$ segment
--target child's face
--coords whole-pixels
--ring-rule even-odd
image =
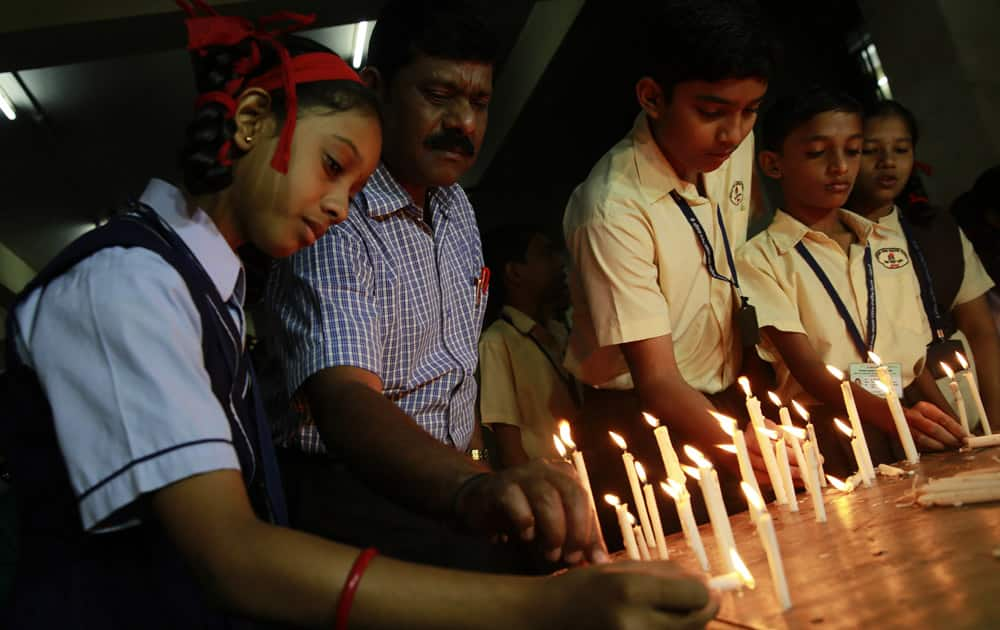
[[[235,222],[241,237],[272,257],[285,257],[313,243],[325,233],[330,226],[347,218],[350,200],[363,186],[378,164],[381,145],[381,129],[374,114],[359,108],[341,112],[300,111],[293,138],[287,175],[278,173],[269,166],[278,138],[272,123],[259,146],[238,161],[234,173],[233,200],[236,211]]]
[[[764,151],[761,160],[767,174],[780,179],[787,209],[825,212],[842,207],[846,201],[858,172],[863,139],[861,119],[858,114],[833,111],[818,114],[792,131],[786,138],[779,153]]]
[[[905,122],[899,116],[871,117],[864,123],[864,141],[859,173],[854,194],[866,206],[888,206],[901,193],[913,169],[914,157],[912,135]]]
[[[663,94],[654,109],[645,108],[653,121],[652,128],[656,142],[675,170],[683,177],[690,174],[711,172],[719,168],[752,130],[757,117],[758,109],[767,89],[766,81],[756,78],[728,79],[716,82],[690,81],[678,83],[671,94]]]

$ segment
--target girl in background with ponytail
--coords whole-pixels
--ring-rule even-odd
[[[879,102],[865,111],[863,151],[859,174],[847,205],[849,209],[903,235],[907,246],[900,264],[908,264],[916,274],[931,330],[924,378],[918,380],[920,395],[946,410],[951,408],[928,376],[941,377],[939,363],[943,360],[956,369],[955,349],[974,357],[986,412],[991,419],[1000,418],[1000,339],[993,324],[986,296],[993,283],[968,239],[948,213],[930,203],[917,170],[929,173],[930,168],[917,162],[914,155],[919,138],[919,130],[915,116],[899,102],[888,100]],[[956,332],[967,340],[968,351],[958,342],[948,342]],[[970,409],[970,421],[975,423],[975,411]]]
[[[715,612],[703,585],[666,563],[591,567],[546,579],[464,574],[407,564],[289,529],[274,453],[245,346],[243,299],[246,279],[236,248],[249,243],[270,256],[286,256],[312,243],[348,212],[349,202],[379,163],[381,132],[376,101],[351,68],[329,50],[285,34],[278,24],[307,25],[311,19],[286,12],[254,24],[241,18],[220,16],[199,1],[200,14],[182,2],[200,95],[181,159],[183,187],[154,179],[129,210],[68,246],[19,296],[8,319],[8,388],[4,424],[18,499],[20,551],[13,596],[6,621],[9,628],[249,628],[270,625],[340,628],[369,628],[442,628],[671,627],[705,623]]]

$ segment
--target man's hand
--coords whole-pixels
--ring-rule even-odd
[[[960,424],[933,404],[925,401],[920,401],[910,408],[903,408],[906,420],[911,429],[916,446],[923,451],[940,451],[950,449],[956,449],[961,446],[964,435]]]
[[[592,512],[589,500],[572,467],[568,463],[536,460],[528,463],[474,478],[463,487],[456,499],[456,513],[467,526],[490,533],[506,533],[526,541],[537,541],[548,560],[554,562],[560,559],[571,565],[579,564],[585,559],[595,563],[606,562],[607,555],[596,519]]]
[[[702,628],[717,614],[719,605],[701,580],[684,572],[671,562],[652,562],[623,562],[569,571],[562,575],[545,580],[536,591],[536,603],[529,615],[532,628],[625,629],[629,628],[672,629]]]

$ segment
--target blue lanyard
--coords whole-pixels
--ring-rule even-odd
[[[929,267],[918,242],[912,235],[911,229],[901,210],[897,208],[898,217],[917,271],[917,276],[921,289],[921,299],[926,314],[932,326],[935,340],[944,340],[944,326],[943,319],[940,313]]]
[[[877,328],[876,299],[874,280],[874,271],[870,244],[866,244],[864,256],[865,277],[868,301],[867,314],[867,341],[863,338],[849,311],[828,277],[819,264],[806,247],[804,241],[799,241],[795,246],[796,250],[811,268],[829,295],[844,323],[859,354],[863,359],[867,361],[868,352],[874,350]]]
[[[716,267],[714,250],[703,227],[691,207],[675,189],[669,193],[691,226],[702,247],[705,254],[705,265],[710,276],[715,279],[723,281],[733,286],[743,302],[746,303],[741,291],[735,264],[720,206],[717,203],[717,215],[728,264],[732,275],[731,278],[721,275]]]

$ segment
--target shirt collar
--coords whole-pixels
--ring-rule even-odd
[[[370,178],[362,192],[366,206],[365,210],[369,216],[377,218],[391,214],[401,210],[412,209],[416,214],[421,212],[410,195],[394,177],[385,163],[381,162]],[[433,210],[447,217],[449,206],[452,200],[453,189],[460,185],[456,183],[449,187],[430,189],[428,202],[433,206]]]
[[[694,184],[681,180],[674,168],[666,158],[653,136],[646,113],[643,111],[636,117],[631,133],[634,151],[635,166],[639,182],[639,188],[649,203],[656,203],[675,190],[693,205],[698,205],[705,202]]]
[[[887,232],[891,233],[902,234],[902,227],[900,222],[899,207],[894,205],[888,214],[872,224],[875,230],[881,232]]]
[[[813,230],[797,219],[781,210],[777,209],[771,225],[767,229],[767,233],[777,248],[779,253],[783,255],[793,248],[803,239],[829,241],[829,237],[821,232]],[[874,224],[866,219],[846,209],[838,209],[838,213],[844,224],[856,234],[862,247],[866,244],[874,231]]]
[[[242,270],[242,265],[240,260],[222,235],[212,218],[200,208],[189,205],[182,191],[168,182],[153,178],[148,184],[140,198],[140,202],[154,210],[157,214],[181,239],[190,250],[209,276],[223,300],[227,301],[232,297]]]
[[[509,322],[520,332],[527,335],[534,327],[536,323],[532,318],[519,310],[509,305],[504,305],[501,311],[501,315],[506,317]]]

